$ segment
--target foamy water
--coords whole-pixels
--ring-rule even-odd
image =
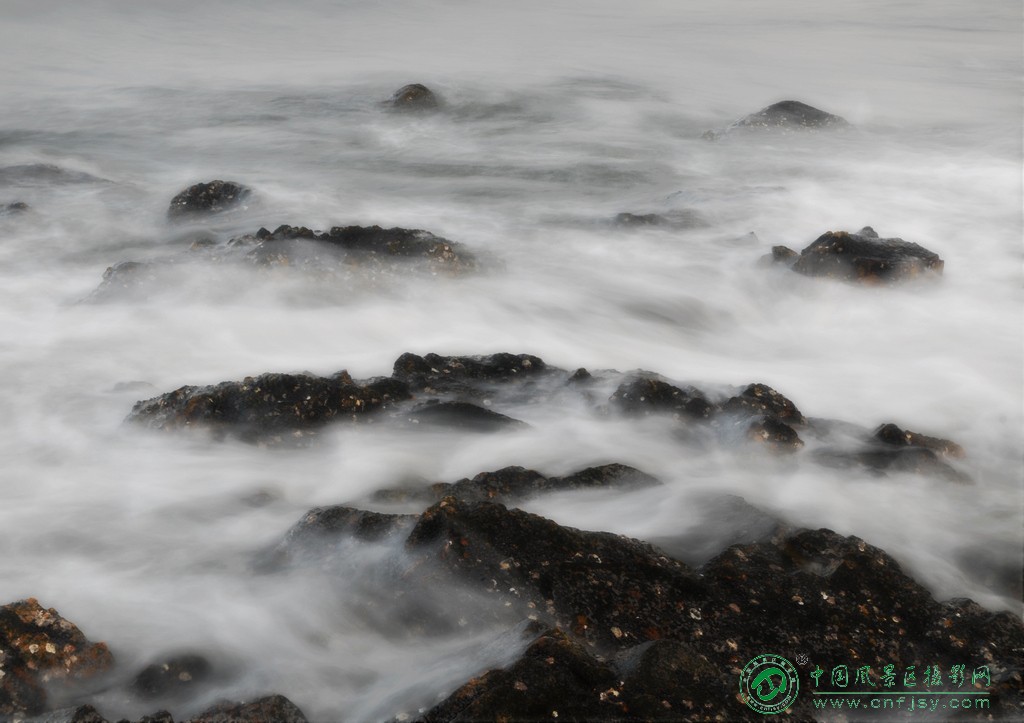
[[[516,655],[500,624],[419,637],[361,615],[404,562],[399,544],[354,546],[342,572],[329,579],[310,571],[255,576],[251,560],[313,506],[355,501],[411,475],[447,481],[516,463],[554,475],[612,460],[635,465],[666,482],[644,492],[548,496],[525,506],[564,524],[649,538],[677,535],[700,522],[696,504],[710,493],[735,493],[788,522],[857,535],[889,552],[938,597],[969,596],[992,608],[1021,609],[989,572],[1021,570],[1022,396],[1020,9],[1016,3],[845,3],[842,8],[798,3],[619,4],[322,3],[307,0],[283,10],[277,5],[87,2],[61,8],[7,1],[1,27],[0,167],[53,163],[69,173],[44,179],[0,175],[0,203],[26,201],[32,213],[0,218],[0,373],[5,413],[0,424],[0,603],[34,595],[110,646],[129,672],[166,650],[209,650],[226,674],[208,698],[282,692],[314,719],[379,720],[429,703],[471,675]],[[380,429],[339,431],[320,449],[276,450],[149,433],[121,426],[134,401],[188,384],[207,384],[272,370],[383,375],[404,351],[452,354],[527,352],[566,369],[646,369],[715,390],[764,381],[792,398],[805,414],[873,427],[886,421],[962,443],[971,487],[907,474],[883,477],[801,463],[768,465],[743,453],[685,448],[665,428],[537,403],[506,410],[533,428],[503,436],[413,435]],[[463,279],[396,277],[382,284],[337,288],[285,274],[274,279],[225,267],[190,266],[147,301],[81,305],[112,263],[186,253],[185,230],[166,225],[166,204],[181,187],[217,177],[245,182],[260,196],[249,213],[210,222],[223,236],[287,222],[321,228],[350,223],[423,228],[465,245],[484,259],[485,271]],[[826,230],[865,226],[936,250],[947,262],[941,283],[872,290],[812,279],[755,264],[776,243],[800,249]],[[702,132],[790,96],[846,117],[858,127],[852,133],[701,140]],[[384,113],[378,103],[405,82],[426,82],[445,98],[445,113],[413,118]],[[700,213],[708,225],[686,231],[614,229],[605,223],[617,213],[684,210]],[[113,691],[98,699],[107,718],[153,712]]]

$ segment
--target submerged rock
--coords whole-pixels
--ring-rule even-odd
[[[773,256],[803,275],[839,279],[869,284],[890,283],[941,275],[945,262],[935,253],[917,244],[898,238],[880,239],[869,227],[855,234],[844,232],[826,232],[798,254],[773,251]]]
[[[172,697],[179,698],[196,695],[201,687],[211,679],[214,668],[206,657],[193,653],[184,653],[167,657],[152,663],[138,673],[130,687],[133,694],[141,699],[156,699]]]
[[[440,102],[436,94],[424,85],[416,83],[400,87],[391,97],[389,104],[392,109],[405,112],[418,112],[435,110],[440,107]]]
[[[771,105],[736,121],[723,131],[707,131],[703,137],[712,140],[738,130],[783,131],[803,131],[829,129],[846,129],[853,126],[843,118],[795,100],[785,100]]]
[[[0,607],[0,716],[19,714],[34,715],[44,711],[47,699],[44,686],[56,683],[90,678],[107,671],[113,665],[113,657],[105,644],[90,642],[74,624],[59,615],[56,610],[42,608],[36,599],[29,598]]]
[[[673,230],[707,227],[707,221],[696,212],[689,210],[682,210],[663,214],[650,213],[644,214],[638,214],[623,212],[616,215],[613,220],[614,226],[630,228],[658,227]]]
[[[251,189],[241,184],[232,181],[214,180],[207,183],[198,183],[180,192],[171,200],[167,215],[170,220],[181,220],[191,216],[210,215],[238,208],[252,195]]]
[[[0,217],[7,216],[14,216],[22,214],[30,210],[30,206],[26,203],[22,202],[11,202],[13,203],[0,204]]]
[[[196,717],[189,719],[189,723],[308,723],[308,720],[299,708],[283,695],[271,695],[246,703],[223,702],[206,709]]]

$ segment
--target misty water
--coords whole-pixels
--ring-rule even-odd
[[[405,563],[400,542],[351,546],[328,576],[316,567],[272,575],[254,573],[253,559],[315,505],[367,502],[371,492],[409,478],[450,481],[514,463],[555,475],[610,461],[634,465],[666,483],[643,491],[559,494],[532,499],[525,508],[570,526],[648,539],[674,537],[707,522],[706,499],[732,493],[790,523],[856,535],[885,550],[940,599],[969,596],[991,609],[1021,610],[1014,593],[1022,551],[1021,22],[1016,2],[680,3],[295,2],[40,3],[6,0],[0,7],[0,204],[24,201],[32,210],[0,217],[0,604],[33,595],[108,644],[127,672],[170,650],[204,650],[223,672],[216,685],[174,715],[192,714],[215,699],[282,692],[314,720],[376,720],[430,705],[470,676],[513,659],[520,645],[503,624],[457,620],[456,629],[413,634],[377,598]],[[885,422],[960,442],[969,486],[926,476],[825,468],[804,456],[778,461],[751,450],[685,446],[662,424],[602,417],[581,406],[528,401],[502,411],[530,424],[529,429],[493,435],[340,428],[314,449],[278,449],[142,430],[122,423],[135,402],[187,384],[210,384],[271,371],[385,375],[402,352],[447,354],[530,353],[564,369],[648,369],[706,389],[733,390],[756,380],[782,391],[806,414],[873,428]],[[302,275],[187,263],[145,299],[84,304],[110,265],[186,255],[189,233],[201,228],[223,238],[285,223],[321,228],[352,223],[425,229],[464,245],[481,259],[481,271],[458,278],[413,273],[336,285]],[[756,263],[776,243],[800,249],[826,231],[864,227],[922,244],[946,260],[939,282],[870,288],[810,278]],[[842,133],[736,134],[711,142],[701,134],[786,97],[847,117],[856,129]],[[241,181],[257,191],[249,210],[185,228],[167,223],[167,203],[182,187],[216,178]],[[418,117],[385,112],[380,102],[410,81],[426,83],[446,101],[443,112]],[[685,212],[707,222],[691,229],[621,229],[607,223],[617,214]],[[111,719],[152,712],[114,687],[94,698]],[[451,601],[465,618],[475,602]]]

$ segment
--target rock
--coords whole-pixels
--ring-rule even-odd
[[[830,129],[848,129],[852,125],[840,116],[831,114],[798,101],[786,100],[768,106],[735,122],[723,131],[709,131],[704,134],[704,138],[713,140],[736,130],[761,130],[800,131]]]
[[[190,719],[189,723],[308,723],[307,719],[300,709],[283,695],[272,695],[247,703],[222,702],[207,709],[194,718]]]
[[[660,484],[659,480],[632,467],[619,464],[608,464],[597,467],[591,467],[563,477],[545,477],[536,471],[518,466],[510,466],[496,471],[481,473],[470,479],[463,479],[451,484],[430,486],[429,492],[435,501],[447,496],[451,496],[466,501],[509,501],[525,499],[545,492],[600,488],[631,488]]]
[[[7,216],[16,216],[24,213],[30,210],[30,206],[26,203],[22,202],[12,202],[14,203],[0,204],[0,217]]]
[[[807,420],[792,401],[774,389],[766,385],[758,383],[749,384],[739,395],[730,398],[720,408],[726,412],[753,415],[768,414],[783,422],[793,425],[805,425]]]
[[[159,276],[159,270],[155,264],[147,262],[124,261],[107,268],[104,273],[100,285],[93,291],[88,300],[94,302],[100,302],[114,300],[122,298],[135,298],[144,297],[146,292],[153,287]]]
[[[938,255],[914,243],[897,238],[880,239],[875,236],[830,231],[825,233],[804,249],[792,265],[793,270],[808,276],[825,277],[853,281],[870,284],[899,282],[915,278],[941,275],[945,263]]]
[[[950,440],[932,437],[901,429],[896,425],[889,422],[880,426],[874,433],[874,438],[884,443],[900,447],[908,446],[929,449],[944,457],[959,459],[965,457],[965,451],[960,445]]]
[[[754,421],[748,426],[746,435],[749,440],[763,444],[771,450],[777,452],[793,452],[805,445],[797,433],[791,426],[771,415],[766,415]]]
[[[469,681],[420,718],[423,723],[445,723],[457,721],[475,721],[604,720],[621,713],[621,709],[601,699],[598,691],[615,686],[615,672],[607,665],[597,661],[578,643],[574,642],[562,630],[552,629],[538,636],[514,664],[505,669],[492,670]]]
[[[67,169],[51,164],[24,164],[11,166],[0,167],[0,186],[11,185],[43,185],[105,182],[104,180],[88,173]]]
[[[232,181],[214,180],[208,183],[198,183],[180,192],[171,200],[167,215],[170,220],[182,220],[192,216],[211,215],[239,208],[253,194],[250,188]]]
[[[329,378],[302,374],[267,374],[205,387],[185,386],[173,392],[136,403],[126,421],[161,430],[192,427],[206,428],[221,434],[232,434],[251,441],[280,441],[289,436],[294,439],[315,435],[318,429],[329,423],[342,421],[359,422],[396,402],[410,397],[408,387],[402,382],[385,377],[359,385],[344,373]]]
[[[137,674],[130,687],[132,692],[138,697],[144,699],[155,699],[169,697],[195,696],[204,683],[210,680],[214,671],[212,665],[204,656],[192,653],[185,653],[168,657],[150,664]]]
[[[544,375],[548,366],[538,357],[526,354],[499,353],[483,356],[442,356],[435,354],[420,356],[406,352],[394,362],[392,377],[408,384],[412,392],[465,392],[477,397],[481,387],[519,383]]]
[[[704,593],[703,584],[688,566],[662,555],[648,544],[608,533],[588,532],[560,526],[541,517],[490,502],[470,503],[448,496],[425,511],[405,542],[410,552],[427,554],[453,573],[476,580],[491,581],[489,590],[516,606],[548,613],[556,624],[585,639],[616,647],[681,633],[678,612]]]
[[[455,402],[431,400],[409,411],[406,417],[407,421],[417,425],[436,427],[444,427],[463,431],[489,433],[509,429],[522,428],[528,426],[523,422],[503,414],[466,402]]]
[[[572,374],[567,381],[567,384],[572,385],[585,385],[593,381],[594,377],[587,369],[581,367]]]
[[[970,476],[947,463],[934,450],[923,447],[909,446],[900,447],[875,440],[857,449],[844,449],[825,447],[814,451],[814,458],[818,463],[835,468],[863,467],[876,474],[883,475],[890,473],[911,473],[940,478],[955,483],[967,484],[972,482]]]
[[[113,657],[104,643],[91,643],[76,626],[59,615],[55,609],[43,609],[35,598],[29,598],[0,607],[0,710],[0,716],[24,713],[31,715],[41,713],[45,706],[46,696],[42,686],[59,682],[88,679],[106,671],[113,663]]]
[[[705,419],[711,414],[713,407],[699,390],[692,388],[684,390],[660,379],[647,376],[638,376],[619,386],[609,400],[610,404],[621,412],[631,415],[644,415],[652,413],[670,413],[695,419]]]
[[[662,214],[649,213],[645,214],[637,214],[626,212],[617,214],[612,221],[615,226],[632,228],[653,227],[660,227],[672,230],[707,227],[707,221],[696,212],[691,210],[681,210]]]
[[[476,259],[460,245],[426,231],[415,229],[352,226],[332,227],[326,234],[306,228],[283,225],[272,232],[262,228],[253,236],[233,238],[229,243],[235,245],[256,244],[246,257],[253,263],[268,266],[309,266],[321,268],[338,259],[351,263],[359,263],[410,260],[425,262],[435,269],[456,272],[470,271],[476,267]]]
[[[59,709],[31,719],[30,723],[108,723],[107,719],[102,716],[92,705],[81,705],[76,707],[71,707]]]
[[[772,246],[771,253],[766,259],[772,263],[779,263],[790,266],[799,258],[799,254],[792,249],[783,245]]]
[[[173,716],[167,710],[161,710],[152,714],[143,716],[138,723],[174,723]]]
[[[417,83],[406,85],[394,92],[389,102],[391,108],[398,111],[409,112],[418,112],[435,110],[440,107],[440,102],[437,96],[426,86]]]
[[[255,565],[261,572],[271,572],[298,561],[322,558],[335,549],[339,543],[349,540],[376,542],[403,531],[407,533],[416,520],[416,516],[379,513],[339,505],[312,508],[285,535],[283,540],[274,548],[259,556]]]

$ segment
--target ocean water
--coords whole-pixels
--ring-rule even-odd
[[[0,204],[25,201],[32,211],[0,218],[0,603],[34,595],[110,646],[128,672],[169,650],[207,650],[223,676],[184,716],[216,698],[283,692],[315,720],[377,720],[429,705],[474,673],[514,658],[519,646],[500,624],[466,623],[461,631],[410,632],[387,606],[372,611],[404,561],[400,543],[354,546],[328,577],[315,570],[255,575],[251,561],[313,506],[353,502],[409,476],[448,481],[515,463],[555,475],[611,460],[638,466],[666,483],[642,492],[547,496],[524,506],[564,524],[649,539],[671,537],[706,522],[700,500],[734,493],[791,524],[834,529],[880,546],[939,598],[968,596],[993,609],[1022,610],[1013,589],[1022,567],[1022,373],[1021,8],[1017,2],[638,2],[497,3],[417,2],[36,3],[5,0],[0,6]],[[781,465],[738,451],[684,447],[663,426],[602,418],[582,408],[527,404],[508,412],[530,423],[529,431],[493,436],[340,429],[316,449],[280,450],[130,429],[122,423],[135,401],[188,384],[209,384],[272,370],[383,375],[404,351],[447,354],[531,353],[565,369],[645,369],[716,390],[762,381],[790,396],[805,414],[873,427],[885,422],[961,442],[972,483],[824,468],[803,457]],[[422,228],[464,244],[484,261],[482,272],[461,278],[405,276],[341,285],[190,263],[147,299],[82,304],[113,263],[181,256],[190,229],[167,224],[166,204],[183,187],[215,177],[242,181],[258,192],[250,210],[202,225],[222,237],[286,223],[321,228],[352,223]],[[756,264],[777,243],[801,249],[825,231],[865,226],[921,244],[946,259],[941,282],[867,289],[812,279]],[[734,135],[709,143],[702,133],[789,97],[846,117],[857,127],[848,133]],[[426,83],[445,99],[443,113],[413,117],[383,112],[381,101],[410,81]],[[607,223],[615,214],[686,211],[706,221],[700,228],[622,230]],[[108,718],[153,712],[114,687],[95,698]],[[465,618],[476,602],[452,602]]]

